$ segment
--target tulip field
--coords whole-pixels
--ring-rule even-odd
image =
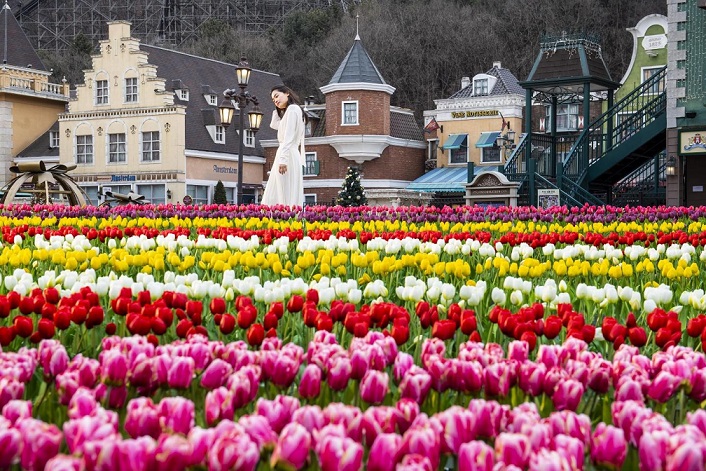
[[[0,205],[0,470],[66,471],[239,470],[407,471],[416,470],[705,470],[706,464],[706,208],[661,207],[449,208],[202,206],[126,206],[110,209],[55,206]]]

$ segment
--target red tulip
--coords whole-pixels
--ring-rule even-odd
[[[221,316],[219,324],[219,328],[222,333],[226,335],[230,334],[234,331],[236,322],[235,318],[232,314],[226,313]]]
[[[247,342],[252,346],[260,346],[265,338],[265,331],[263,326],[259,323],[255,323],[250,326],[246,333]]]
[[[444,320],[440,320],[433,324],[432,329],[432,336],[440,339],[445,341],[453,337],[456,331],[456,324],[453,320],[445,319]]]
[[[34,327],[33,320],[29,317],[19,315],[14,318],[13,323],[15,333],[19,336],[24,338],[28,338],[32,333]]]
[[[292,295],[287,303],[287,310],[291,313],[301,312],[304,305],[304,298],[299,295]]]
[[[210,312],[213,314],[221,314],[225,313],[226,309],[226,304],[224,299],[220,297],[212,298],[209,305]]]

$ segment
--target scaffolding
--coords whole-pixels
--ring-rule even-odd
[[[251,33],[261,33],[274,26],[280,25],[285,17],[291,12],[328,7],[337,2],[347,12],[347,0],[134,0],[130,2],[123,0],[30,0],[26,2],[14,2],[13,12],[35,49],[47,51],[60,51],[66,49],[80,32],[94,43],[107,38],[106,21],[125,20],[130,22],[132,36],[146,43],[168,45],[176,47],[195,38],[199,27],[206,20],[216,18],[226,22],[233,27]]]

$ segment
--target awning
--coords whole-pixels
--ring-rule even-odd
[[[482,132],[475,146],[478,148],[482,148],[491,147],[495,146],[496,140],[500,134],[500,132]]]
[[[467,169],[464,165],[463,167],[446,167],[433,169],[415,180],[406,187],[407,190],[415,191],[432,192],[442,191],[451,192],[465,192],[465,187],[467,180]]]
[[[463,145],[464,145],[467,138],[467,134],[451,134],[446,141],[442,147],[444,150],[453,149],[459,149]]]
[[[409,184],[405,189],[410,191],[433,192],[465,192],[465,187],[467,183],[467,166],[460,167],[443,167],[434,169],[421,176]],[[474,166],[474,173],[476,175],[488,171],[501,171],[503,167],[497,166]]]

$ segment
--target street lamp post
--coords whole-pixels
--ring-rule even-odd
[[[263,113],[260,111],[257,98],[245,90],[250,79],[251,69],[245,57],[242,57],[236,69],[236,76],[239,89],[226,89],[224,92],[224,99],[219,108],[219,112],[222,126],[226,128],[231,124],[235,109],[232,102],[236,102],[239,112],[239,141],[237,192],[236,204],[242,204],[243,198],[243,168],[244,146],[244,111],[249,102],[253,104],[253,109],[248,112],[249,129],[256,133],[259,129],[261,124]]]

